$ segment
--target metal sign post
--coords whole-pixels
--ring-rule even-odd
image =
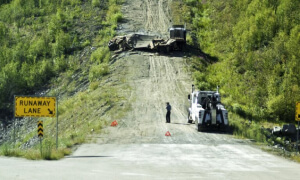
[[[13,128],[14,126],[13,138],[14,148],[15,146],[16,139],[15,136],[15,118],[16,118],[14,113],[13,117]],[[14,105],[15,103],[15,97],[14,99]],[[14,106],[14,111],[15,113],[15,107]]]
[[[297,137],[296,149],[297,153],[299,151],[298,147],[299,135],[299,128],[300,114],[300,102],[296,102],[296,107],[295,120],[298,121]]]
[[[14,146],[15,148],[16,140],[16,136],[15,138],[16,134],[15,130],[16,132],[15,127],[15,116],[13,119],[13,126],[14,130],[13,135],[13,140]]]
[[[297,138],[297,152],[299,151],[299,147],[298,149],[299,145],[298,147],[299,137],[299,122],[298,120],[298,125]]]
[[[56,125],[56,151],[58,148],[58,101],[56,104],[56,122],[57,120]]]
[[[38,127],[38,136],[40,140],[40,150],[41,156],[43,156],[42,145],[43,131],[43,121],[38,121],[38,125],[37,123]]]

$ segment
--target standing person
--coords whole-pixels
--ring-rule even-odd
[[[168,103],[170,102],[167,102],[167,106],[166,107],[167,111],[166,118],[166,123],[170,123],[171,107],[172,106]]]

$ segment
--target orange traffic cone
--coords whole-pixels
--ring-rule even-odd
[[[117,126],[118,124],[116,120],[112,122],[111,125],[112,126]]]
[[[165,136],[171,136],[170,132],[168,130],[165,134]]]

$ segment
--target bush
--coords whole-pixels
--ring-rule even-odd
[[[123,17],[121,13],[116,13],[118,14],[114,14],[111,19],[113,21],[111,22],[117,23],[122,21]]]
[[[98,88],[99,84],[98,82],[91,82],[89,88],[92,90],[96,90]]]
[[[15,156],[13,157],[18,157],[22,156],[22,151],[20,149],[16,148],[15,148],[11,145],[6,143],[2,145],[1,148],[1,154],[5,155],[3,156],[8,156],[10,157]]]
[[[52,153],[53,149],[55,146],[53,142],[49,140],[45,140],[44,142],[43,140],[43,145],[41,155],[42,153],[42,158],[47,160],[51,160],[52,158]]]
[[[264,135],[265,133],[260,124],[253,121],[249,121],[240,117],[235,114],[231,114],[230,117],[230,125],[233,131],[233,134],[240,137],[245,138],[253,139],[257,141],[258,142],[266,142],[266,136]]]
[[[89,75],[89,81],[92,82],[102,77],[103,76],[108,74],[109,72],[109,68],[108,64],[104,64],[106,63],[102,64],[101,64],[91,67]]]
[[[104,63],[108,63],[110,58],[110,52],[108,48],[106,47],[104,48],[99,48],[95,51],[92,53],[91,58],[90,58],[92,62]]]
[[[100,7],[101,3],[100,0],[92,0],[92,6],[95,7]]]
[[[90,41],[88,40],[86,40],[86,41],[82,43],[82,47],[85,47],[90,45]]]
[[[56,35],[55,42],[52,46],[53,52],[54,57],[55,56],[60,56],[64,54],[69,53],[68,51],[72,44],[72,42],[71,38],[69,34],[65,33],[62,30]]]

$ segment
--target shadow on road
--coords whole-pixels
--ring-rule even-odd
[[[115,53],[114,57],[119,57],[123,56],[120,54],[123,54],[124,56],[124,52],[128,52],[130,53],[125,53],[127,55],[134,54],[138,54],[144,52],[148,53],[152,53],[152,55],[158,56],[177,57],[197,57],[204,60],[205,62],[210,63],[217,62],[218,60],[219,59],[215,57],[205,53],[201,49],[191,45],[186,45],[184,49],[182,50],[174,50],[170,52],[166,52],[162,51],[158,52],[158,51],[154,49],[144,48],[137,48],[129,50],[118,50],[113,52]]]
[[[215,129],[212,129],[208,130],[202,131],[202,133],[213,134],[224,134],[233,135],[233,132],[229,131],[226,131],[222,130],[224,131]]]
[[[186,123],[170,123],[173,124],[186,125],[190,125],[192,124]]]
[[[104,158],[111,157],[113,156],[67,156],[64,158]]]

